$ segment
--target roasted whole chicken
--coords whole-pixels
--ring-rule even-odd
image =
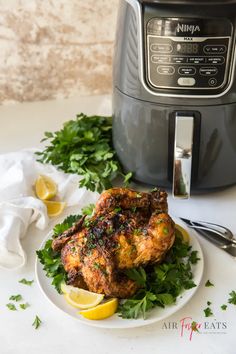
[[[137,284],[125,275],[125,270],[136,267],[161,262],[164,258],[168,250],[172,247],[175,237],[174,223],[167,212],[167,193],[158,189],[148,193],[142,193],[126,188],[114,188],[104,191],[101,195],[96,205],[94,213],[90,219],[83,217],[78,223],[55,239],[52,244],[53,249],[61,252],[61,259],[68,276],[68,283],[74,286],[84,288],[94,292],[121,298],[131,297],[137,290]]]

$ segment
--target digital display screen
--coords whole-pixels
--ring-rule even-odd
[[[199,48],[199,44],[197,43],[178,43],[177,46],[177,52],[181,54],[198,54]]]

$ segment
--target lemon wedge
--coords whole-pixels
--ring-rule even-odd
[[[60,215],[62,213],[66,206],[66,202],[52,201],[45,200],[43,201],[47,208],[47,212],[49,217],[54,217]]]
[[[175,229],[179,232],[181,237],[182,237],[183,242],[188,243],[189,243],[190,237],[189,233],[181,226],[177,224],[175,224]]]
[[[57,191],[57,186],[55,182],[48,176],[42,175],[40,175],[37,179],[35,183],[35,191],[38,198],[42,200],[47,200],[51,199],[56,195]]]
[[[80,314],[85,318],[91,320],[101,320],[110,317],[116,312],[118,305],[118,300],[117,298],[113,298],[113,299],[107,301],[95,307],[91,308],[87,310],[80,311],[79,314]]]
[[[104,296],[103,294],[99,294],[95,293],[82,289],[69,286],[62,286],[62,290],[64,293],[65,298],[67,302],[71,305],[76,308],[83,309],[87,309],[96,306],[103,300]]]

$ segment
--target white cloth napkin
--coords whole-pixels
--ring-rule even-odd
[[[98,193],[93,193],[83,188],[78,188],[79,181],[82,177],[72,174],[66,174],[49,165],[42,164],[36,161],[35,150],[24,150],[17,152],[4,154],[0,155],[0,267],[11,269],[15,269],[23,266],[26,262],[26,255],[21,245],[21,240],[25,235],[28,228],[31,223],[35,222],[35,227],[42,230],[46,228],[49,222],[46,207],[42,201],[36,198],[33,187],[37,177],[41,174],[49,176],[57,183],[59,199],[66,202],[67,206],[78,205],[79,209],[87,204],[95,202],[98,197]]]

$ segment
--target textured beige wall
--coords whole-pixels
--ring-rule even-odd
[[[111,70],[113,46],[115,31],[118,0],[32,0],[0,0],[0,103],[5,103],[11,101],[30,101],[50,99],[80,95],[109,93],[111,89]]]

